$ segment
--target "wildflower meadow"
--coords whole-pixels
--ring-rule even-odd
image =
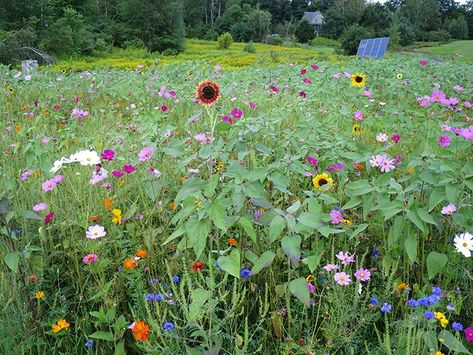
[[[189,61],[137,67],[133,70],[94,68],[87,71],[58,70],[52,66],[29,72],[0,66],[0,236],[0,304],[0,354],[470,354],[473,350],[473,66],[452,61],[436,62],[428,58],[399,55],[377,60],[347,58],[343,64],[317,60],[294,64],[254,65],[238,71],[204,61]]]

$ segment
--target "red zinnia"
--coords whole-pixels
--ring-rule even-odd
[[[196,92],[196,96],[203,105],[207,106],[211,106],[217,102],[220,98],[220,88],[217,83],[210,80],[204,80],[197,85]]]
[[[196,262],[192,267],[193,270],[196,271],[202,271],[205,264],[202,262]]]

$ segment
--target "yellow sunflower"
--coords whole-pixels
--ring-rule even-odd
[[[315,188],[319,190],[328,190],[332,188],[333,183],[333,179],[326,173],[322,173],[315,176],[312,181]]]
[[[357,123],[354,123],[352,129],[352,131],[353,135],[357,135],[357,136],[361,135],[362,131],[361,129],[361,125]]]
[[[351,80],[352,86],[359,87],[363,87],[365,84],[366,78],[365,80],[366,76],[367,75],[356,72],[356,73],[352,75]]]

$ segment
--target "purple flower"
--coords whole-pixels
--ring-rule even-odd
[[[52,180],[57,184],[58,184],[63,181],[64,177],[63,175],[58,175],[54,176]]]
[[[242,269],[240,272],[240,274],[243,278],[247,278],[246,279],[250,277],[251,273],[251,271],[250,270],[245,268],[246,269]]]
[[[382,313],[390,313],[392,310],[392,305],[388,303],[385,302],[381,307],[380,310]]]
[[[221,120],[225,122],[228,122],[231,126],[233,123],[233,122],[232,118],[226,115],[225,115],[221,117]]]
[[[330,212],[331,219],[332,217],[331,224],[339,224],[344,218],[341,212],[341,211],[334,209]]]
[[[379,303],[378,299],[374,297],[370,298],[370,303],[374,305],[378,305]]]
[[[345,169],[346,166],[342,163],[336,163],[327,168],[326,169],[327,172],[331,172]]]
[[[313,284],[309,283],[307,283],[309,293],[314,293],[315,291],[315,286]]]
[[[351,282],[350,276],[344,272],[339,272],[334,275],[334,279],[337,283],[337,284],[345,286],[350,284]]]
[[[370,271],[366,269],[361,268],[359,269],[358,269],[354,275],[358,280],[363,281],[369,281],[371,276],[371,272]]]
[[[445,215],[452,215],[457,209],[455,205],[453,204],[448,204],[442,208],[441,213]]]
[[[42,186],[43,191],[47,192],[50,191],[54,190],[56,188],[57,184],[54,180],[51,179],[43,183]]]
[[[428,310],[429,311],[425,311],[423,315],[425,319],[430,320],[435,318],[435,314],[432,311]]]
[[[21,179],[22,181],[26,181],[28,178],[28,177],[32,175],[32,170],[27,170],[21,174]]]
[[[253,102],[249,102],[249,104],[250,108],[255,109],[256,109],[256,104]]]
[[[239,119],[243,116],[243,111],[237,108],[233,108],[231,112],[231,114],[234,118]]]
[[[356,111],[354,114],[355,120],[358,121],[362,121],[364,119],[364,115],[363,112],[359,111]]]
[[[457,322],[453,322],[452,324],[452,328],[457,331],[462,331],[463,329],[463,325],[461,323]]]
[[[409,305],[407,306],[413,307],[417,307],[419,306],[419,302],[417,300],[413,299],[409,299],[407,303]]]
[[[153,153],[153,149],[150,147],[144,147],[139,153],[139,160],[142,162],[150,160],[151,157]]]
[[[391,136],[393,137],[392,138],[393,142],[398,143],[400,139],[400,135],[396,134]]]
[[[327,271],[327,272],[335,270],[338,270],[339,268],[339,266],[335,264],[328,264],[324,266],[323,269]]]
[[[101,155],[102,159],[104,160],[111,161],[113,160],[115,156],[115,152],[112,150],[105,150]]]
[[[115,170],[112,171],[112,175],[113,175],[118,178],[123,176],[124,175],[123,172]]]
[[[174,330],[174,324],[171,322],[165,322],[162,327],[164,329],[162,330],[170,331]]]
[[[448,134],[447,134],[440,136],[438,140],[438,144],[442,147],[444,148],[450,145],[451,143],[450,138]]]
[[[343,252],[341,251],[337,254],[336,255],[337,259],[341,260],[343,265],[345,265],[345,266],[351,263],[355,262],[354,258],[354,254],[352,255],[351,255],[347,252]]]
[[[315,158],[310,156],[306,158],[308,159],[307,160],[309,164],[313,166],[317,166],[318,162],[319,161]]]

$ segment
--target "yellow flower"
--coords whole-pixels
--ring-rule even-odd
[[[351,80],[352,86],[359,87],[363,87],[365,84],[365,78],[366,78],[365,74],[363,74],[356,72],[356,73],[352,75]]]
[[[39,300],[40,299],[45,297],[45,293],[42,291],[37,291],[34,296],[35,298]]]
[[[203,202],[199,200],[195,200],[194,202],[196,210],[198,211],[199,210],[202,203]]]
[[[397,79],[400,79],[398,80],[402,79],[403,75],[400,73],[397,74]]]
[[[122,220],[122,213],[120,209],[114,209],[113,208],[112,213],[114,217],[113,216],[112,222],[116,224],[121,224]]]
[[[61,329],[67,329],[71,326],[70,325],[66,320],[62,319],[58,321],[57,324]]]
[[[333,179],[330,177],[325,173],[321,174],[319,174],[314,177],[312,181],[315,188],[319,190],[328,190],[332,188],[333,183]]]
[[[354,223],[352,221],[347,219],[343,219],[342,221],[341,219],[341,223],[343,223],[349,226],[350,226]]]
[[[434,312],[435,316],[436,319],[439,320],[440,325],[445,328],[448,323],[449,325],[449,321],[446,318],[444,314],[440,312]]]
[[[415,168],[413,167],[409,167],[407,170],[407,171],[409,174],[413,174],[415,172]]]
[[[7,89],[10,95],[14,94],[15,90],[11,87],[8,87]]]
[[[357,135],[357,136],[361,135],[362,131],[361,129],[361,125],[357,123],[354,123],[352,129],[352,131],[353,135]]]
[[[54,324],[53,323],[52,328],[53,333],[58,333],[61,329],[61,327],[56,324]]]
[[[400,284],[396,286],[396,290],[399,292],[401,292],[405,290],[407,287],[408,289],[408,285],[405,283],[400,283]]]

